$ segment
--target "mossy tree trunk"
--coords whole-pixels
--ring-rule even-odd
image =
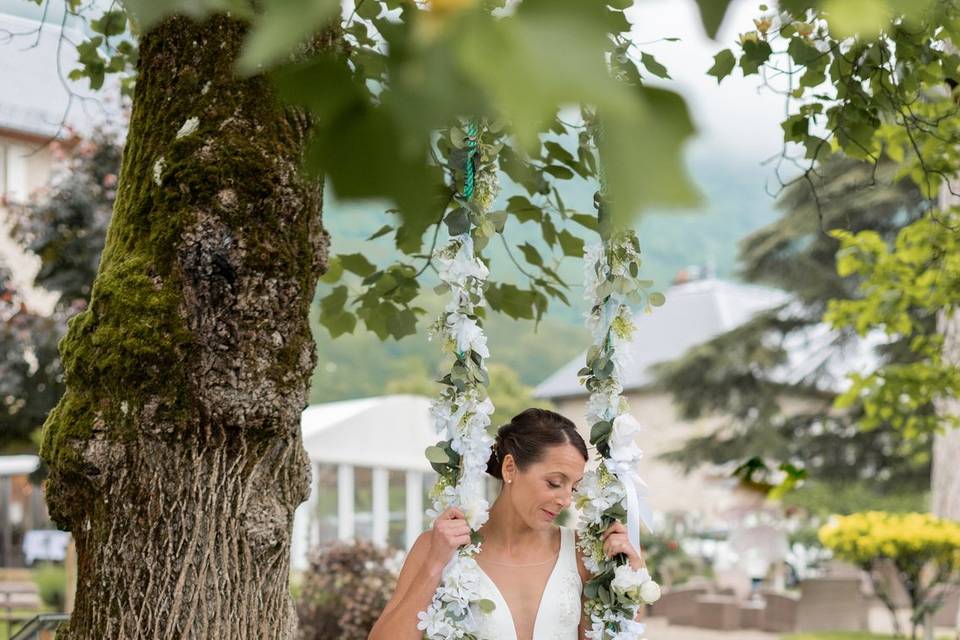
[[[288,562],[292,516],[308,489],[309,467],[300,437],[299,420],[315,355],[307,318],[316,280],[325,265],[327,241],[320,219],[321,186],[297,173],[309,122],[301,113],[279,106],[265,78],[236,79],[232,69],[244,32],[244,24],[220,15],[200,24],[180,17],[166,20],[142,38],[137,84],[115,211],[88,309],[73,320],[61,347],[68,391],[45,424],[43,455],[50,467],[47,495],[53,517],[75,535],[78,555],[78,588],[72,621],[58,637],[67,640],[142,639],[267,640],[293,637],[297,621],[288,593]]]

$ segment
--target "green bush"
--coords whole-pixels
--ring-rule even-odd
[[[339,543],[316,550],[311,557],[309,569],[304,573],[298,587],[297,609],[300,623],[300,640],[366,640],[368,634],[391,596],[396,584],[396,575],[390,568],[390,560],[397,553],[395,549],[376,547],[367,542]]]
[[[66,572],[64,566],[51,563],[44,563],[33,571],[33,578],[38,590],[38,594],[45,605],[57,611],[63,611],[66,600]]]
[[[710,567],[701,559],[688,555],[683,549],[680,542],[682,537],[677,530],[655,533],[646,533],[641,536],[641,546],[647,563],[652,573],[653,578],[660,584],[667,587],[681,585],[696,576],[709,576],[712,572]]]

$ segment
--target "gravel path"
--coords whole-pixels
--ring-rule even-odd
[[[689,627],[671,626],[662,618],[649,618],[647,622],[647,630],[645,635],[648,640],[779,640],[780,635],[756,631],[740,630],[724,632]]]

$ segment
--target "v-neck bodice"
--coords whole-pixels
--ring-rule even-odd
[[[561,539],[560,550],[552,570],[548,577],[541,595],[531,637],[518,638],[516,624],[509,606],[502,592],[486,572],[481,569],[481,589],[483,597],[494,602],[496,608],[489,614],[476,612],[479,622],[478,637],[482,640],[577,640],[581,608],[582,583],[577,569],[574,530],[560,527]]]

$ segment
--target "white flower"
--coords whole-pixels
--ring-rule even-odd
[[[587,404],[586,411],[587,419],[591,423],[612,419],[620,413],[625,402],[621,395],[622,388],[618,382],[611,379],[599,390],[591,394]]]
[[[610,450],[610,457],[614,460],[620,462],[634,462],[640,459],[642,452],[636,441],[636,437],[642,428],[638,421],[629,413],[624,413],[616,418],[613,423],[611,436],[609,440]]]
[[[484,358],[490,357],[487,345],[487,339],[482,330],[474,318],[455,312],[447,315],[446,323],[450,334],[454,337],[458,353],[465,354],[471,349]]]
[[[451,285],[459,285],[462,289],[469,279],[484,280],[489,276],[489,270],[474,254],[473,242],[469,235],[458,238],[435,253],[435,260],[437,264],[438,273],[441,279]]]
[[[611,637],[612,640],[640,640],[645,631],[645,625],[629,618],[622,618],[619,622],[619,631],[614,633]]]
[[[617,566],[614,572],[614,577],[610,584],[610,587],[614,594],[624,603],[638,603],[640,596],[640,589],[645,577],[639,572],[632,569],[629,565],[624,564]]]
[[[489,504],[482,494],[478,494],[474,491],[461,493],[460,507],[471,529],[476,530],[486,522],[488,518],[488,514]],[[459,484],[463,484],[463,478]]]
[[[418,620],[417,629],[424,631],[426,636],[434,640],[446,640],[459,637],[453,627],[446,619],[445,614],[436,601],[426,611],[418,613]]]
[[[642,601],[648,604],[652,604],[659,600],[661,596],[661,590],[659,585],[653,580],[649,580],[642,585],[640,591],[640,597]]]
[[[610,588],[622,603],[629,605],[638,605],[642,603],[652,604],[660,599],[661,593],[660,587],[651,577],[646,568],[634,570],[628,565],[618,565],[614,572],[614,578],[610,584]]]

